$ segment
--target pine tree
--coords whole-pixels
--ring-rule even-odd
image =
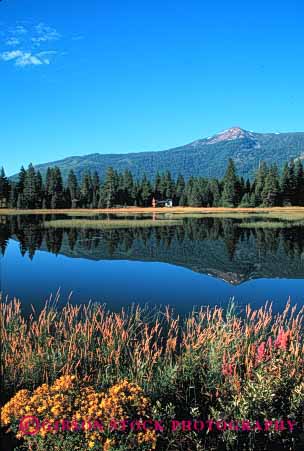
[[[155,195],[157,195],[158,197],[158,193],[159,191],[159,198],[164,200],[169,198],[173,198],[173,197],[175,193],[175,185],[173,180],[172,179],[170,171],[166,171],[165,173],[160,176],[160,181],[159,179],[158,187],[155,191]]]
[[[157,200],[160,200],[162,197],[161,189],[163,188],[161,186],[162,182],[162,178],[158,171],[155,177],[153,192],[154,190],[154,195]]]
[[[17,192],[17,194],[22,194],[24,189],[25,180],[26,176],[26,171],[22,165],[18,175],[18,180],[16,188]]]
[[[97,192],[99,190],[100,184],[100,179],[97,171],[95,170],[92,177],[92,186],[94,191]]]
[[[23,197],[25,208],[31,208],[33,209],[37,207],[38,201],[37,183],[36,178],[36,173],[34,168],[32,164],[30,164],[26,172],[26,175],[24,184]]]
[[[290,180],[289,178],[290,176],[288,163],[286,162],[283,168],[283,170],[281,176],[280,184],[281,194],[281,198],[283,206],[290,205],[291,205],[290,188]]]
[[[114,206],[116,199],[117,177],[117,175],[111,166],[107,170],[103,187],[103,197],[106,208],[110,208]]]
[[[297,192],[297,179],[295,171],[295,165],[294,160],[292,160],[289,165],[289,189],[290,195],[289,193],[291,205],[295,205],[296,201]]]
[[[82,207],[89,208],[92,201],[93,195],[93,186],[90,172],[85,172],[83,175],[80,192],[81,194],[81,203]]]
[[[63,203],[64,199],[63,182],[60,169],[56,166],[55,166],[52,171],[51,180],[51,184],[50,188],[51,194],[51,208],[53,209],[60,208],[64,207]]]
[[[254,207],[258,206],[258,202],[256,198],[255,192],[253,191],[250,196],[250,206]]]
[[[4,208],[8,206],[9,202],[10,190],[10,184],[7,178],[3,166],[0,171],[0,207]]]
[[[133,193],[133,187],[134,183],[132,174],[129,170],[125,170],[123,177],[123,203],[127,205],[132,205],[134,204]]]
[[[182,206],[188,206],[188,201],[187,196],[185,191],[184,191],[181,196],[179,200],[179,204],[177,205]]]
[[[175,191],[174,181],[173,180],[170,171],[166,171],[164,175],[164,196],[166,199],[171,198],[173,198]]]
[[[251,184],[249,179],[246,180],[245,188],[245,192],[249,194],[251,194]]]
[[[223,181],[223,187],[222,198],[221,202],[224,207],[234,207],[237,205],[238,195],[237,187],[238,179],[236,175],[235,165],[232,159],[229,159],[227,169]]]
[[[299,206],[303,206],[304,204],[304,173],[302,161],[298,159],[295,166],[296,182],[296,193],[295,204]]]
[[[238,204],[240,203],[242,198],[246,191],[245,182],[243,177],[239,178],[237,178],[236,187],[236,202],[235,200],[236,205],[240,205]]]
[[[106,203],[105,194],[103,186],[100,186],[99,190],[98,199],[98,207],[99,209],[106,208]]]
[[[141,182],[141,196],[142,204],[144,207],[151,206],[152,196],[152,188],[150,183],[145,174]]]
[[[211,192],[210,194],[208,179],[201,177],[199,177],[195,179],[195,184],[197,185],[199,194],[200,194],[200,206],[206,207],[211,205],[211,200],[212,202],[211,196]]]
[[[118,205],[124,205],[125,203],[124,183],[124,181],[123,174],[118,172],[117,177],[116,198],[116,201]]]
[[[42,176],[40,172],[41,171],[37,171],[36,176],[36,197],[37,195],[36,204],[36,208],[41,208],[43,203],[44,193],[44,189]]]
[[[219,183],[217,179],[211,179],[208,184],[210,195],[210,200],[209,202],[211,207],[217,207],[220,205],[221,195],[220,191],[220,187]]]
[[[17,195],[18,197],[16,185],[17,184],[13,183],[12,182],[10,190],[9,203],[9,208],[11,208],[15,209],[17,206]]]
[[[45,187],[45,196],[44,201],[43,203],[45,208],[50,208],[51,206],[51,201],[53,188],[52,184],[53,186],[52,178],[53,180],[53,170],[49,167],[48,167],[46,172]]]
[[[69,175],[68,173],[67,188],[67,192],[71,208],[76,208],[78,204],[79,200],[79,191],[77,178],[73,170],[70,170]]]
[[[254,194],[255,192],[256,205],[260,205],[262,202],[262,193],[264,186],[267,174],[268,174],[268,169],[266,163],[262,161],[259,166],[255,179],[255,187]]]
[[[191,190],[190,195],[188,199],[189,206],[197,207],[201,207],[202,205],[202,199],[201,192],[199,184],[200,183],[196,180],[194,180],[193,185]]]
[[[91,208],[96,208],[98,207],[99,197],[100,179],[98,174],[97,171],[94,171],[92,178],[92,186],[93,192],[92,199]]]
[[[261,194],[262,200],[263,205],[270,207],[279,205],[280,199],[280,190],[278,170],[277,166],[274,163],[269,169],[265,181],[264,187]]]
[[[176,204],[178,205],[185,189],[185,182],[184,178],[180,173],[179,175],[176,182],[176,186],[175,199],[174,199]]]
[[[22,209],[26,208],[26,206],[24,200],[23,195],[22,193],[17,195],[17,203],[16,208],[18,209]]]
[[[138,206],[139,205],[140,197],[140,189],[138,181],[136,181],[133,183],[132,194],[133,204],[134,206]]]
[[[98,191],[97,193],[94,189],[92,197],[92,201],[89,208],[94,209],[98,208],[98,201],[99,203],[98,195]]]
[[[184,193],[186,197],[188,205],[190,205],[190,202],[191,192],[193,188],[195,181],[194,177],[190,177],[187,182],[186,185]]]
[[[249,193],[247,191],[243,196],[242,198],[239,206],[243,208],[247,208],[255,206],[251,204],[251,197]]]

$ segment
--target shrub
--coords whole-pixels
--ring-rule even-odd
[[[54,382],[51,386],[44,384],[31,393],[27,390],[21,390],[3,407],[1,420],[2,426],[9,426],[16,434],[17,438],[23,439],[26,449],[41,451],[46,450],[63,450],[70,451],[87,449],[108,451],[116,446],[125,446],[125,449],[148,450],[154,449],[156,445],[156,434],[154,430],[138,431],[134,422],[134,430],[129,429],[128,422],[137,421],[139,425],[150,418],[151,408],[149,399],[145,397],[140,387],[125,380],[111,387],[107,390],[96,391],[92,386],[78,382],[75,376],[63,376]],[[127,426],[124,432],[123,425]]]

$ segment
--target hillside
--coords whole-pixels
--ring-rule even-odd
[[[280,167],[285,161],[295,158],[304,158],[304,132],[286,133],[270,133],[264,134],[247,131],[240,128],[234,127],[211,137],[197,140],[191,143],[175,148],[162,151],[119,154],[102,154],[96,153],[83,156],[72,156],[61,160],[38,165],[35,167],[44,175],[48,166],[57,166],[61,169],[64,179],[72,168],[79,178],[85,170],[96,170],[102,178],[107,168],[111,166],[120,171],[128,169],[137,177],[142,176],[145,172],[148,177],[153,177],[157,171],[162,172],[169,169],[175,178],[180,173],[186,177],[195,176],[218,177],[223,175],[229,158],[233,159],[240,175],[251,177],[255,172],[260,160],[264,160],[269,163],[276,162]]]

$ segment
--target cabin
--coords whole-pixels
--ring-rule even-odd
[[[152,207],[173,207],[173,203],[172,199],[161,200],[157,200],[154,198],[153,197],[152,203]]]

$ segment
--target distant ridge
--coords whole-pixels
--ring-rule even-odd
[[[73,156],[60,160],[38,165],[35,167],[44,175],[48,166],[52,167],[56,165],[60,168],[65,179],[72,168],[79,178],[86,170],[97,171],[102,178],[110,165],[115,169],[121,171],[128,169],[137,177],[141,177],[145,173],[149,178],[154,177],[157,171],[162,172],[169,169],[175,178],[180,172],[187,179],[191,176],[221,177],[224,173],[228,159],[233,158],[240,175],[247,177],[253,176],[261,160],[271,163],[275,162],[281,167],[284,162],[291,159],[299,158],[304,159],[304,132],[282,133],[257,133],[245,130],[239,127],[233,127],[209,137],[197,140],[179,147],[161,151],[120,154],[104,154],[94,153],[82,156]]]

